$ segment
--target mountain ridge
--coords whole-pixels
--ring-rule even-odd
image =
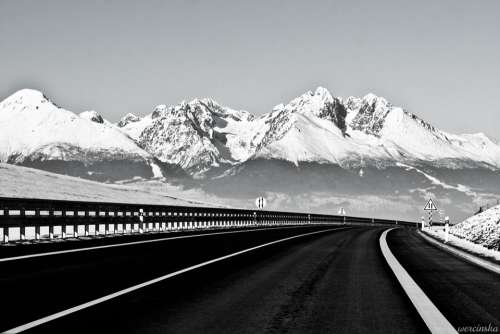
[[[24,151],[15,145],[21,142],[32,132],[40,131],[42,123],[25,127],[25,133],[18,139],[15,134],[4,135],[4,145],[0,147],[0,159],[12,162],[21,161],[30,155],[38,158],[70,155],[85,160],[78,151],[69,149],[76,142],[80,148],[90,146],[79,142],[94,141],[95,151],[105,148],[101,154],[88,154],[90,159],[116,152],[127,155],[130,151],[146,160],[156,159],[160,162],[179,166],[193,176],[202,177],[211,170],[234,166],[253,159],[277,159],[289,161],[297,165],[303,162],[334,164],[346,168],[370,165],[380,167],[395,166],[399,163],[459,168],[485,167],[495,169],[500,169],[500,145],[482,133],[458,135],[442,131],[417,116],[372,93],[359,97],[335,97],[323,86],[292,99],[289,103],[276,105],[272,110],[257,117],[249,112],[224,106],[209,98],[197,98],[174,105],[157,105],[149,115],[141,117],[129,113],[114,125],[94,111],[86,111],[76,115],[56,105],[40,92],[27,89],[18,91],[0,103],[0,123],[9,128],[25,113],[55,115],[56,110],[66,117],[47,117],[43,126],[51,127],[53,139],[46,143],[25,143]],[[76,118],[89,121],[100,132],[114,133],[113,139],[119,142],[115,145],[106,145],[106,139],[89,130],[85,133],[64,129],[75,122],[84,127]]]

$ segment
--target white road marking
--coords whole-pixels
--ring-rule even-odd
[[[280,229],[287,229],[304,227],[306,225],[300,225],[298,226],[288,226],[269,228],[261,228],[257,229],[245,230],[230,231],[209,233],[179,236],[138,241],[98,246],[89,247],[72,249],[40,253],[17,256],[5,258],[0,258],[0,263],[5,262],[39,257],[55,255],[70,253],[80,252],[93,250],[110,248],[126,246],[142,244],[160,242],[164,241],[181,239],[194,238],[198,237],[219,235],[250,232],[257,231]]]
[[[4,332],[5,333],[19,333],[54,320],[76,312],[104,302],[126,294],[145,287],[195,269],[246,253],[268,246],[290,240],[306,236],[332,231],[336,231],[353,228],[351,227],[345,227],[341,228],[334,228],[297,235],[281,239],[256,246],[233,253],[197,264],[177,271],[133,286],[116,292],[65,310],[39,319],[11,329]]]
[[[500,265],[497,264],[468,253],[454,246],[447,245],[420,231],[417,233],[425,240],[430,243],[435,245],[445,251],[451,254],[468,262],[481,267],[497,274],[500,274]]]
[[[425,294],[395,257],[389,248],[386,239],[387,233],[394,229],[394,227],[383,232],[379,240],[381,250],[387,262],[397,278],[399,282],[429,329],[431,333],[437,334],[458,333],[455,329]]]

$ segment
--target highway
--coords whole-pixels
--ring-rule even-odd
[[[388,227],[353,227],[337,225],[282,228],[221,233],[206,232],[196,237],[168,234],[117,238],[76,242],[53,243],[42,246],[44,252],[86,247],[92,249],[0,262],[0,287],[2,295],[2,312],[0,332],[13,328],[43,333],[90,333],[94,332],[143,333],[425,333],[430,331],[387,264],[380,248],[380,236]],[[500,327],[500,280],[498,276],[460,260],[426,243],[411,229],[400,228],[388,233],[387,239],[390,249],[415,281],[454,327],[492,324]],[[16,249],[9,246],[5,252],[10,256],[29,253],[25,245]],[[135,244],[96,249],[108,242],[124,244],[136,240]],[[52,316],[62,311],[68,311],[60,316]],[[45,319],[34,325],[36,319]]]

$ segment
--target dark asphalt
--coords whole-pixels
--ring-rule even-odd
[[[188,272],[34,328],[29,332],[58,333],[427,333],[427,328],[395,278],[380,251],[379,238],[385,227],[352,227],[295,239],[270,246]],[[14,327],[192,265],[267,242],[295,235],[332,228],[323,226],[278,229],[184,239],[89,251],[0,263],[0,290],[2,294],[0,331]],[[388,234],[389,246],[404,267],[454,326],[497,325],[500,313],[500,281],[498,276],[457,259],[421,240],[412,229],[397,229]]]
[[[399,229],[389,232],[388,237],[388,243],[391,250],[398,260],[410,275],[448,320],[456,328],[470,326],[486,326],[490,324],[500,332],[500,276],[449,254],[428,243],[416,234],[416,230]]]
[[[358,228],[311,236],[268,247],[190,272],[35,328],[34,332],[61,333],[113,332],[118,333],[260,333],[307,332],[330,333],[426,333],[426,328],[385,263],[378,246],[378,239],[383,228]],[[58,301],[50,300],[52,311],[46,310],[40,316],[64,309],[61,304],[72,306],[68,301],[89,300],[119,289],[176,270],[169,262],[187,265],[251,246],[256,241],[251,232],[232,237],[205,237],[187,246],[183,240],[176,247],[195,248],[199,250],[186,255],[181,251],[174,251],[169,243],[126,250],[98,252],[93,255],[70,256],[74,266],[65,265],[59,269],[59,274],[76,283],[58,288],[52,285]],[[259,232],[259,243],[293,234],[308,232],[315,228],[305,228],[300,231],[295,230]],[[54,269],[50,269],[50,274],[41,275],[36,281],[43,279],[45,286],[54,276]],[[30,321],[40,307],[43,302],[32,308]],[[83,282],[89,287],[81,291]],[[20,283],[11,282],[15,287]],[[67,264],[69,259],[61,259]]]
[[[325,229],[320,227],[300,227],[298,228],[274,229],[236,233],[213,235],[194,238],[179,239],[150,243],[41,257],[8,262],[0,262],[0,288],[3,306],[0,327],[1,331],[103,296],[128,287],[189,266],[253,246],[294,235]],[[54,244],[50,250],[56,250],[62,246],[67,248],[69,243]],[[74,242],[73,245],[79,247],[83,242]],[[138,235],[139,240],[146,237]]]

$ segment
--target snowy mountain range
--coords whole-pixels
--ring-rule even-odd
[[[463,135],[453,135],[440,130],[399,107],[395,107],[385,99],[370,93],[362,98],[351,97],[344,99],[332,96],[325,88],[319,87],[314,92],[310,91],[286,104],[277,105],[271,112],[256,117],[245,111],[238,111],[222,106],[210,99],[198,99],[168,107],[164,105],[157,106],[152,113],[142,118],[129,114],[118,123],[123,132],[133,138],[147,151],[162,161],[178,165],[192,173],[202,173],[222,165],[237,165],[249,160],[260,158],[290,161],[296,165],[302,162],[313,162],[335,164],[343,167],[356,166],[394,166],[398,163],[439,166],[454,168],[481,167],[500,169],[500,146],[483,134]]]
[[[304,198],[316,198],[320,206],[327,211],[333,207],[325,198],[342,195],[354,197],[360,194],[401,198],[405,196],[412,201],[418,201],[432,193],[447,200],[453,197],[459,203],[471,203],[498,193],[500,186],[500,145],[483,134],[454,135],[440,130],[411,113],[371,93],[363,97],[334,97],[327,89],[321,87],[310,91],[257,117],[246,111],[228,108],[209,98],[197,99],[171,106],[159,105],[143,118],[129,113],[114,125],[95,111],[87,111],[77,114],[59,107],[38,91],[26,89],[17,92],[0,103],[0,161],[102,181],[115,181],[139,177],[145,179],[166,177],[167,181],[175,180],[189,187],[200,187],[208,193],[244,200],[263,193],[278,199],[274,203],[282,209],[300,209]]]
[[[157,159],[137,145],[137,143],[94,111],[87,111],[77,115],[56,105],[52,102],[39,91],[25,89],[15,93],[0,103],[0,161],[45,169],[65,174],[80,176],[101,180],[113,180],[138,176],[151,177],[160,173]]]

